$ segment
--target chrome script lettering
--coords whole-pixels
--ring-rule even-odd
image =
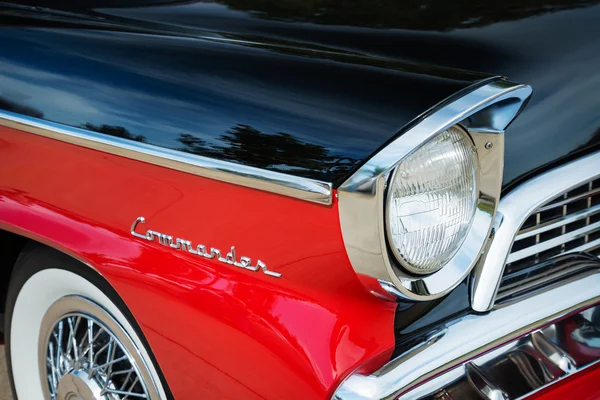
[[[140,234],[135,231],[138,224],[145,224],[145,218],[141,215],[132,223],[130,233],[135,237],[152,242],[157,239],[158,243],[164,246],[174,249],[186,252],[209,259],[216,259],[220,262],[230,265],[253,271],[257,271],[261,270],[266,275],[280,278],[283,274],[268,270],[267,265],[259,259],[253,267],[251,258],[243,256],[237,259],[235,247],[231,245],[231,249],[224,257],[219,249],[213,248],[207,249],[207,247],[201,244],[194,247],[191,241],[178,238],[155,231],[151,230],[147,230],[145,234]]]

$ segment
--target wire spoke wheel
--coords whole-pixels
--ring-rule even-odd
[[[66,296],[55,302],[47,311],[41,326],[39,351],[42,382],[47,382],[46,397],[52,400],[120,400],[153,399],[148,388],[148,380],[150,375],[133,342],[122,327],[101,307],[87,299],[76,296]]]

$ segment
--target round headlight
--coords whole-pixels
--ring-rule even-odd
[[[467,133],[460,126],[453,126],[430,140],[401,162],[394,171],[388,193],[387,214],[387,229],[391,248],[399,262],[408,272],[421,275],[432,273],[440,269],[451,259],[461,246],[473,221],[477,205],[478,194],[477,187],[478,161],[476,148]]]

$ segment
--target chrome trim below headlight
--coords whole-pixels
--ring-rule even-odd
[[[475,88],[461,97],[447,101],[418,119],[416,123],[368,161],[338,189],[341,228],[347,252],[351,262],[360,279],[369,291],[384,298],[393,299],[397,296],[408,299],[424,301],[438,298],[446,294],[462,281],[475,265],[490,234],[500,194],[503,167],[504,131],[525,105],[532,92],[529,86],[515,84],[504,80],[497,80]],[[479,192],[477,210],[466,239],[458,251],[444,267],[430,275],[414,276],[403,270],[388,247],[385,218],[386,187],[395,167],[404,159],[426,142],[453,125],[459,125],[466,130],[476,146],[480,166],[478,181]]]

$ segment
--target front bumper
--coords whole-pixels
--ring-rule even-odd
[[[486,314],[469,314],[447,323],[424,335],[418,346],[409,350],[370,375],[354,374],[347,378],[337,390],[333,398],[337,400],[456,398],[467,399],[471,396],[464,392],[458,397],[452,397],[452,390],[465,382],[478,397],[472,398],[507,399],[527,397],[573,374],[588,368],[600,360],[600,344],[595,341],[594,333],[600,333],[600,326],[595,326],[593,315],[597,309],[600,315],[600,306],[595,307],[600,301],[600,260],[597,267],[563,282],[560,286],[533,294],[517,302],[498,306]],[[514,364],[513,368],[491,368],[498,364],[506,364],[505,359]],[[590,332],[586,340],[581,333],[584,328]],[[586,326],[574,324],[576,320],[585,321]],[[516,382],[527,382],[518,389]],[[518,359],[521,353],[528,355]]]

